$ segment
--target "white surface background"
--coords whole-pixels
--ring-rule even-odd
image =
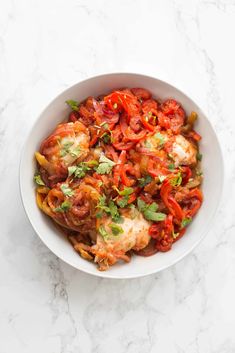
[[[1,190],[0,231],[0,353],[85,353],[89,352],[106,353],[147,353],[151,352],[172,353],[235,353],[235,312],[234,308],[235,288],[235,138],[234,96],[235,64],[234,34],[235,30],[235,0],[180,1],[120,0],[52,0],[44,1],[28,0],[16,1],[0,0],[0,186]],[[18,186],[18,167],[21,149],[26,136],[39,113],[50,100],[67,87],[87,77],[98,74],[119,71],[128,71],[149,74],[174,84],[188,94],[204,109],[216,130],[224,153],[226,173],[224,195],[216,220],[206,238],[194,252],[175,266],[159,274],[140,279],[124,281],[106,280],[92,277],[75,270],[57,259],[38,239],[25,216],[20,200]]]

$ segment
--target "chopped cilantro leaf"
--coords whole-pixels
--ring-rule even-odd
[[[172,163],[168,165],[168,169],[171,171],[174,171],[175,169],[175,165]]]
[[[118,203],[119,207],[123,208],[128,205],[129,197],[129,195],[133,193],[134,189],[131,187],[124,187],[124,189],[120,191],[116,188],[117,191],[120,196],[122,196],[122,198],[119,198],[117,201],[117,205]]]
[[[71,109],[75,111],[78,111],[79,103],[77,101],[73,100],[67,100],[66,102],[68,106],[70,106]]]
[[[198,170],[196,170],[196,175],[198,176],[202,176],[203,174],[203,172]]]
[[[119,195],[124,196],[128,196],[133,193],[134,189],[131,187],[124,187],[124,189],[120,191],[119,190]]]
[[[114,220],[116,224],[117,223],[120,224],[124,223],[124,218],[121,216],[118,217],[118,218]]]
[[[123,228],[119,225],[115,223],[110,223],[109,226],[112,231],[113,236],[114,235],[118,235],[123,233],[124,232]]]
[[[140,198],[137,199],[137,204],[139,211],[143,212],[146,208],[147,204]]]
[[[106,197],[107,196],[103,195],[99,197],[99,202],[96,207],[100,209],[100,210],[105,212],[106,213],[111,216],[112,220],[116,221],[115,222],[119,220],[120,216],[118,209],[114,202],[111,199],[107,205],[106,198]]]
[[[109,235],[105,228],[103,228],[105,227],[101,225],[98,230],[103,239],[106,240],[109,236]]]
[[[128,201],[129,197],[127,196],[126,196],[122,198],[117,200],[117,203],[119,207],[123,208],[128,205]]]
[[[154,136],[155,140],[156,139],[159,146],[162,147],[166,141],[166,138],[159,132],[157,132]]]
[[[75,173],[75,172],[77,168],[76,166],[72,166],[68,167],[68,176],[70,176]]]
[[[144,212],[144,216],[147,220],[156,221],[161,221],[165,220],[166,216],[166,214],[159,212],[154,212],[147,210]]]
[[[181,228],[184,228],[185,227],[192,222],[192,218],[190,217],[188,218],[184,218],[181,223]]]
[[[60,156],[63,157],[68,153],[70,152],[70,150],[71,146],[75,143],[74,142],[66,138],[65,138],[61,141],[61,145],[60,146],[62,147],[60,152]]]
[[[58,207],[53,210],[56,212],[66,212],[71,206],[70,202],[66,200],[67,201],[65,201]]]
[[[143,214],[145,218],[145,219],[153,221],[163,221],[166,217],[166,215],[165,214],[160,212],[156,212],[158,208],[158,206],[154,201],[153,203],[149,205],[144,202],[141,198],[138,198],[137,203],[138,208]]]
[[[109,212],[111,216],[114,221],[118,221],[120,217],[120,215],[118,211],[118,209],[114,202],[112,200],[108,203],[109,211]]]
[[[45,186],[45,184],[42,179],[40,175],[39,174],[35,174],[37,175],[34,175],[34,179],[35,183],[41,186]]]
[[[138,214],[138,212],[136,206],[134,204],[130,204],[129,207],[131,211],[130,215],[131,219],[135,219]]]
[[[109,133],[105,132],[101,137],[101,138],[105,144],[107,144],[111,142],[111,137]]]
[[[202,159],[202,154],[199,152],[198,151],[196,157],[198,161],[201,161]]]
[[[60,188],[65,196],[66,196],[70,197],[74,195],[74,191],[67,185],[69,184],[62,184],[60,187]]]
[[[139,186],[142,187],[146,186],[148,184],[152,181],[152,177],[149,175],[145,176],[147,177],[143,177],[138,179],[139,182]]]
[[[182,176],[180,172],[175,176],[175,177],[170,180],[171,185],[174,186],[180,186],[182,182]]]
[[[113,167],[116,163],[106,157],[107,156],[101,155],[100,159],[99,160],[100,165],[96,168],[96,172],[99,174],[109,174],[111,171]]]
[[[75,177],[78,178],[84,178],[87,172],[88,171],[92,169],[87,164],[91,162],[81,162],[76,166],[72,166],[68,167],[68,175],[70,176],[74,174]]]
[[[96,218],[100,218],[98,219],[102,218],[103,214],[103,213],[104,212],[100,211],[96,213]]]
[[[80,155],[81,151],[81,150],[80,146],[76,146],[75,148],[71,148],[69,149],[69,153],[70,153],[72,157],[78,157]]]

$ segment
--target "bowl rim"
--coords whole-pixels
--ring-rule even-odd
[[[20,196],[24,211],[34,231],[46,247],[58,258],[65,263],[71,266],[77,270],[90,275],[97,277],[109,279],[131,279],[143,277],[158,273],[169,268],[182,260],[196,248],[209,232],[209,228],[218,211],[220,205],[222,201],[224,189],[224,161],[222,149],[217,135],[213,125],[203,110],[199,106],[195,100],[189,97],[189,96],[176,86],[166,81],[153,76],[139,73],[129,72],[122,71],[124,72],[116,72],[106,73],[88,77],[73,84],[54,97],[39,114],[33,123],[33,124],[26,136],[25,141],[21,150],[21,154],[19,164],[19,176],[18,180],[19,184]],[[24,200],[25,196],[23,190],[22,167],[26,148],[32,132],[40,118],[53,103],[62,96],[63,96],[66,91],[78,85],[94,79],[102,78],[108,76],[138,76],[156,80],[161,83],[166,84],[194,103],[198,110],[200,110],[208,122],[213,133],[218,147],[219,156],[221,164],[221,181],[219,187],[219,196],[214,207],[214,210],[209,219],[202,235],[176,259],[172,259],[167,265],[163,265],[155,270],[150,270],[136,274],[122,276],[114,275],[108,271],[100,271],[94,272],[87,269],[80,269],[67,259],[65,260],[58,255],[55,250],[50,248],[47,244],[37,228],[28,214]]]

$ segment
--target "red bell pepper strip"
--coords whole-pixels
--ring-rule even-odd
[[[120,126],[116,126],[114,130],[112,132],[112,145],[118,150],[128,150],[132,148],[134,146],[135,142],[131,141],[126,141],[124,140],[122,132]]]
[[[132,186],[135,182],[135,180],[128,178],[127,173],[128,172],[129,172],[133,171],[133,167],[130,167],[132,166],[127,164],[125,165],[121,168],[120,176],[121,176],[122,183],[126,186]]]
[[[131,141],[137,142],[144,138],[146,136],[146,132],[147,131],[143,130],[138,133],[135,133],[127,124],[125,117],[123,117],[120,119],[120,123],[121,131],[125,138]]]
[[[132,95],[125,92],[120,91],[116,91],[105,97],[104,96],[104,100],[108,107],[112,110],[119,112],[123,109],[125,111],[130,115],[132,115],[138,112],[139,108],[138,107],[138,101],[136,97]]]
[[[190,168],[187,166],[183,166],[181,167],[182,175],[182,181],[183,185],[187,184],[187,183],[191,177],[192,176],[192,172]]]
[[[186,217],[193,217],[197,212],[201,206],[203,200],[203,196],[201,190],[197,188],[196,188],[192,190],[191,190],[187,196],[187,199],[192,199],[192,208],[185,209]]]
[[[154,126],[148,122],[148,116],[144,115],[141,116],[141,121],[145,128],[150,131],[153,132],[155,130],[155,126]]]
[[[162,186],[160,192],[161,197],[166,206],[174,217],[181,222],[184,217],[184,213],[181,207],[178,203],[170,194],[170,193],[172,190],[172,186],[169,180],[170,179],[165,179],[162,184]]]

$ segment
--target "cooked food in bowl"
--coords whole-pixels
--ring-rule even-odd
[[[173,99],[168,99],[162,102],[155,100],[148,90],[140,88],[126,88],[111,92],[106,96],[90,97],[81,103],[71,100],[65,102],[72,108],[67,121],[60,123],[49,136],[42,142],[39,150],[35,153],[38,169],[34,178],[37,185],[36,198],[39,208],[50,217],[66,235],[76,251],[84,258],[98,264],[99,270],[106,270],[120,260],[129,262],[133,253],[142,256],[149,256],[159,252],[169,251],[175,241],[179,240],[185,233],[186,229],[201,206],[203,198],[200,188],[202,177],[200,166],[201,155],[198,144],[201,137],[193,128],[198,115],[194,111],[187,117],[181,104]]]

